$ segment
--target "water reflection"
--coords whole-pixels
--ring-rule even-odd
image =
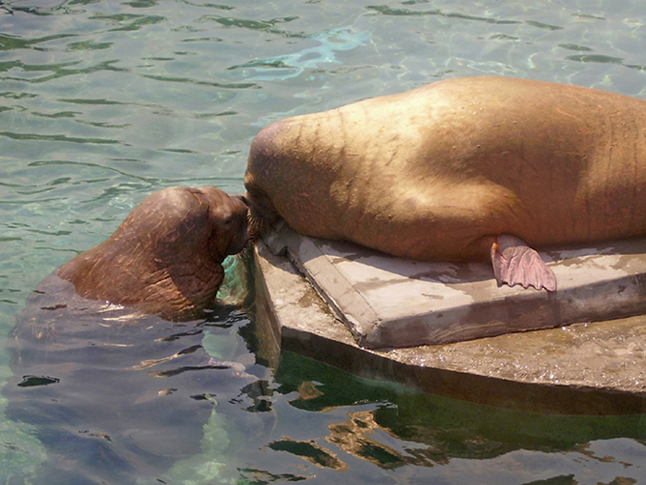
[[[36,427],[36,436],[47,448],[48,458],[40,467],[34,483],[148,483],[158,479],[176,462],[200,454],[203,428],[212,418],[219,394],[238,394],[240,387],[257,378],[246,371],[243,361],[253,364],[246,349],[238,347],[235,335],[239,328],[250,323],[245,315],[228,307],[218,307],[208,320],[183,323],[166,322],[156,317],[138,315],[129,310],[83,299],[76,296],[72,285],[53,275],[44,280],[27,303],[27,309],[20,314],[8,344],[12,354],[12,368],[16,376],[9,380],[3,391],[9,402],[6,413],[9,418]],[[217,334],[220,350],[206,351],[203,343],[204,333]]]
[[[453,466],[465,466],[464,460],[503,462],[515,459],[530,449],[544,457],[572,457],[564,469],[576,470],[580,468],[597,473],[612,462],[615,470],[626,469],[625,477],[640,476],[637,456],[646,457],[646,423],[641,416],[603,417],[552,416],[508,411],[405,390],[389,384],[366,381],[339,372],[325,365],[285,351],[276,375],[276,401],[286,399],[294,410],[287,414],[294,420],[312,421],[308,413],[323,413],[327,418],[318,420],[318,430],[324,420],[326,431],[324,435],[304,433],[301,428],[289,430],[285,422],[275,434],[281,437],[265,445],[275,452],[286,453],[313,465],[309,477],[316,483],[326,483],[313,479],[314,469],[357,470],[357,459],[383,471],[372,476],[387,477],[388,470],[405,469],[408,479],[450,476]],[[592,450],[598,448],[597,443],[610,442],[619,439],[632,450],[633,458],[630,462]],[[285,472],[285,467],[271,466],[265,470],[267,474],[278,475]],[[519,479],[526,474],[510,470],[506,475]],[[589,458],[582,468],[576,464],[581,454]],[[438,466],[448,468],[442,473],[432,473]],[[454,483],[469,483],[461,479]]]

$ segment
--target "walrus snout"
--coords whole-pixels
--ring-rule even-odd
[[[249,221],[249,208],[246,202],[241,196],[228,194],[221,190],[214,187],[204,187],[198,190],[203,194],[209,207],[211,227],[212,249],[216,255],[223,258],[241,252],[247,244],[250,238]]]
[[[240,197],[248,207],[248,218],[250,230],[250,236],[252,241],[256,240],[268,231],[271,227],[280,217],[266,193],[261,190],[257,190],[253,183],[247,177],[244,182],[247,189],[245,193],[240,195]]]
[[[246,192],[241,194],[231,195],[230,197],[243,205],[246,209],[245,243],[244,246],[245,248],[249,242],[254,243],[260,236],[259,226],[257,218],[253,216],[252,208]]]

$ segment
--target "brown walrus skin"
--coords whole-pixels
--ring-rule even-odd
[[[491,258],[498,282],[556,290],[555,276],[531,247],[622,238],[646,234],[646,101],[588,88],[529,80],[498,77],[472,77],[440,81],[409,92],[369,99],[328,111],[281,120],[263,129],[252,143],[245,180],[252,219],[269,223],[281,215],[294,230],[306,235],[330,239],[347,240],[397,256],[421,260],[467,261]]]
[[[224,272],[221,264],[226,256],[241,252],[249,237],[247,219],[248,209],[240,198],[230,196],[215,187],[194,188],[172,187],[154,193],[141,202],[106,241],[72,259],[57,270],[58,277],[73,283],[78,295],[86,299],[107,301],[111,303],[135,307],[145,313],[158,314],[173,320],[190,318],[211,305],[222,282]]]

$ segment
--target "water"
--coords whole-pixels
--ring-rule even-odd
[[[241,192],[247,150],[254,135],[267,123],[291,115],[323,110],[372,96],[404,91],[437,79],[478,74],[495,74],[580,84],[639,97],[645,97],[646,4],[637,0],[451,1],[447,0],[263,1],[160,1],[30,0],[0,2],[0,335],[6,336],[30,293],[41,279],[72,256],[106,238],[131,209],[149,193],[170,185],[215,185],[229,192]],[[174,464],[159,478],[167,483],[328,483],[344,479],[344,483],[625,484],[646,482],[646,422],[640,417],[582,417],[529,415],[448,400],[391,385],[361,380],[287,352],[276,367],[257,357],[252,308],[229,315],[203,333],[205,348],[218,358],[233,357],[245,364],[253,378],[240,381],[222,378],[213,401],[213,414],[195,438],[202,450]],[[27,483],[45,457],[82,454],[83,450],[44,449],[31,427],[0,418],[0,483]],[[3,353],[0,374],[9,378],[8,355]],[[237,292],[241,283],[232,282],[227,289]],[[131,483],[144,475],[133,470]]]

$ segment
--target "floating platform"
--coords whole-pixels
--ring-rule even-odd
[[[428,392],[485,404],[535,412],[575,414],[629,414],[646,412],[646,316],[646,279],[646,240],[634,239],[582,247],[555,248],[540,254],[556,274],[559,290],[551,293],[518,287],[497,287],[490,265],[482,263],[459,264],[418,262],[395,258],[348,243],[302,237],[282,222],[256,245],[255,255],[258,320],[267,353],[275,356],[280,349],[298,352],[363,377],[390,380]]]

